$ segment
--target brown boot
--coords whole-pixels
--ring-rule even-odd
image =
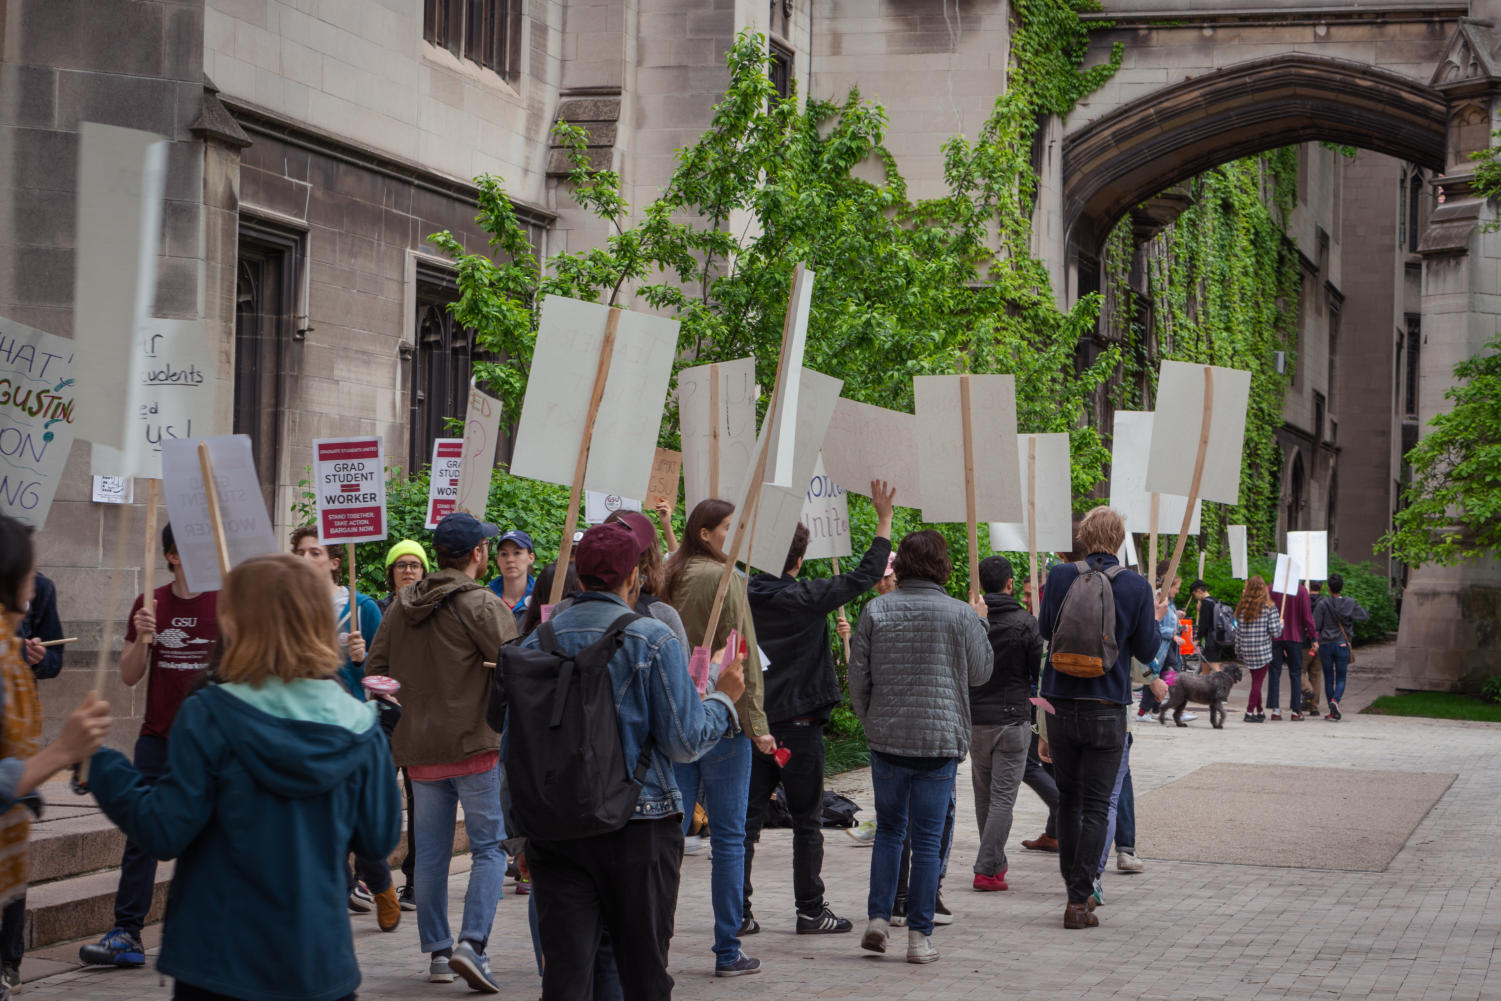
[[[1055,853],[1059,853],[1059,844],[1056,838],[1049,836],[1044,833],[1032,840],[1023,840],[1021,843],[1024,848],[1029,850]]]
[[[374,895],[378,922],[381,931],[386,932],[394,931],[401,922],[401,912],[398,895],[394,885],[379,893]]]
[[[1098,919],[1085,904],[1074,904],[1070,903],[1066,907],[1063,924],[1066,929],[1081,929],[1098,926]]]

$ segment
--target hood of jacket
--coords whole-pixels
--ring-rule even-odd
[[[454,569],[442,569],[397,592],[392,601],[388,614],[400,614],[409,624],[420,624],[434,614],[447,599],[459,592],[484,587],[464,572]]]

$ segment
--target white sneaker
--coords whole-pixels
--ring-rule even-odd
[[[868,924],[861,941],[861,947],[866,950],[881,953],[886,951],[889,935],[890,921],[876,917],[868,919]]]
[[[933,962],[939,959],[939,951],[933,946],[930,937],[914,929],[908,928],[907,962],[915,964],[924,964]]]
[[[844,833],[859,845],[865,847],[872,847],[876,833],[876,821],[868,820],[849,828],[844,828]]]
[[[684,854],[689,855],[699,853],[704,847],[704,841],[700,835],[690,835],[684,837]]]
[[[1120,851],[1117,855],[1117,870],[1126,873],[1138,873],[1144,871],[1144,862],[1132,852]]]
[[[1196,713],[1185,711],[1182,715],[1183,722],[1190,722],[1199,718]]]

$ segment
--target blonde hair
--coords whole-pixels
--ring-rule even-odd
[[[269,554],[248,559],[226,575],[216,605],[223,651],[216,672],[219,681],[246,683],[256,687],[271,677],[283,680],[332,678],[343,661],[336,641],[337,627],[326,580],[309,561],[287,554]]]
[[[1270,598],[1268,587],[1263,578],[1258,575],[1253,575],[1247,580],[1236,608],[1236,618],[1244,625],[1248,625],[1258,619],[1265,608],[1272,608],[1276,607]]]
[[[1091,509],[1080,522],[1077,529],[1075,558],[1081,560],[1095,553],[1117,554],[1124,542],[1125,536],[1125,524],[1121,515],[1111,507],[1102,505]]]

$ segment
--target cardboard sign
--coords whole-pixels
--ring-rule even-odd
[[[849,492],[868,496],[870,481],[884,479],[895,491],[894,503],[912,508],[920,503],[920,478],[918,474],[917,420],[915,416],[841,398],[837,402],[823,445],[824,466],[832,479]]]
[[[1232,576],[1238,579],[1248,579],[1247,525],[1231,525],[1226,528],[1232,567]]]
[[[742,486],[742,478],[755,461],[757,388],[755,382],[755,359],[750,357],[685,369],[677,376],[686,512],[691,512],[698,503],[715,495],[714,482],[721,498]],[[714,427],[718,428],[718,461],[714,476],[710,470]],[[717,393],[711,385],[711,374],[718,374]]]
[[[178,553],[191,591],[219,590],[221,579],[210,511],[198,454],[198,439],[169,439],[162,443],[163,491]],[[231,566],[251,557],[277,551],[278,545],[257,476],[250,440],[248,435],[229,435],[206,439],[220,506],[220,516]]]
[[[73,323],[77,381],[81,389],[73,428],[77,437],[121,451],[137,436],[141,414],[133,408],[140,375],[140,332],[147,324],[154,302],[168,144],[160,135],[85,121],[79,126],[77,224]],[[125,469],[98,469],[110,475],[134,475]]]
[[[320,545],[382,541],[387,538],[385,480],[381,437],[314,439],[313,488],[315,492]]]
[[[665,498],[669,504],[676,505],[680,475],[683,463],[683,453],[663,448],[657,448],[648,487],[647,498],[652,505],[656,504],[658,498]]]
[[[585,491],[585,520],[587,524],[594,525],[603,523],[610,515],[619,510],[632,511],[642,511],[641,501],[593,491]]]
[[[1035,508],[1038,516],[1037,547],[1038,552],[1070,552],[1073,546],[1072,524],[1070,437],[1067,433],[1017,435],[1017,449],[1019,458],[1018,481],[1023,492],[1023,518],[1018,522],[992,522],[990,526],[991,548],[998,552],[1029,552],[1027,497],[1029,442],[1035,438],[1037,445]]]
[[[1306,531],[1300,532],[1288,531],[1287,536],[1287,551],[1298,560],[1303,568],[1303,580],[1326,580],[1328,576],[1328,531]]]
[[[610,307],[551,295],[545,301],[510,471],[515,475],[571,486],[584,437]],[[583,488],[637,498],[646,494],[677,342],[678,321],[631,311],[621,311],[607,378],[596,419],[583,482]]]
[[[924,521],[940,523],[967,523],[966,479],[962,433],[960,375],[914,377],[921,507]],[[1016,477],[1016,417],[1014,376],[1008,375],[970,375],[971,420],[974,431],[974,482],[977,522],[1021,522],[1023,515],[1022,492]]]
[[[462,458],[454,509],[464,511],[483,521],[488,499],[498,443],[501,412],[500,401],[478,389],[476,383],[471,380],[467,404],[463,436]]]
[[[74,377],[74,343],[0,317],[0,511],[39,531],[44,525],[75,436],[77,389]]]
[[[1304,568],[1299,558],[1288,554],[1278,553],[1273,582],[1270,589],[1283,594],[1292,594],[1296,592],[1301,580],[1305,579]]]
[[[809,541],[805,559],[848,557],[853,553],[846,491],[827,474],[821,453],[815,464],[814,474],[807,489],[799,521],[809,530]]]
[[[1115,411],[1114,418],[1109,503],[1125,520],[1127,533],[1150,533],[1150,493],[1145,487],[1155,416],[1153,412]],[[1176,494],[1159,494],[1157,529],[1160,535],[1178,533],[1181,529],[1187,498]],[[1195,505],[1189,532],[1194,535],[1201,531],[1202,500]],[[1197,454],[1192,450],[1179,459],[1191,468]]]
[[[427,514],[424,527],[429,530],[435,529],[439,521],[454,511],[457,500],[463,463],[464,439],[435,439],[430,469],[430,484]]]
[[[1188,497],[1203,424],[1206,367],[1213,379],[1213,396],[1205,464],[1198,494],[1199,499],[1229,504],[1238,503],[1247,408],[1251,375],[1246,371],[1173,361],[1162,361],[1144,487],[1145,491]]]

